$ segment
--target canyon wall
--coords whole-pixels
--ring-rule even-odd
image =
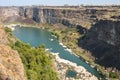
[[[66,26],[70,27],[74,27],[81,26],[88,29],[94,24],[101,19],[116,19],[114,18],[119,17],[119,13],[120,11],[119,6],[114,8],[108,7],[102,8],[97,7],[93,8],[79,7],[75,8],[77,7],[66,7],[68,8],[64,7],[0,7],[0,17],[1,17],[0,19],[4,22],[15,22],[32,23],[44,23],[55,24],[60,23]]]
[[[105,67],[106,68],[111,68],[111,70],[115,70],[116,71],[120,70],[120,65],[119,67],[120,63],[120,21],[105,20],[101,20],[98,22],[89,29],[87,34],[84,37],[80,38],[78,44],[79,42],[79,46],[86,50],[91,52],[94,57],[95,55],[95,62]]]
[[[21,60],[19,56],[18,52],[10,48],[7,44],[8,42],[7,37],[8,37],[4,30],[3,26],[0,24],[0,80],[26,80],[25,77],[24,68]]]
[[[120,6],[113,7],[107,6],[109,7],[89,7],[91,6],[85,7],[44,7],[35,6],[31,7],[0,7],[0,19],[3,23],[14,22],[18,22],[32,24],[46,24],[44,23],[54,24],[52,25],[59,23],[64,25],[68,27],[72,27],[80,29],[85,36],[79,39],[78,44],[80,47],[86,50],[90,51],[95,58],[95,62],[106,67],[107,68],[111,67],[112,68],[116,68],[114,69],[120,70],[120,41],[119,43],[120,37]]]

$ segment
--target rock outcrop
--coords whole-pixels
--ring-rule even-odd
[[[0,17],[3,17],[0,19],[4,22],[15,22],[32,23],[46,23],[53,24],[60,23],[68,27],[74,27],[81,26],[88,29],[90,28],[92,24],[96,23],[98,20],[102,19],[119,19],[119,13],[120,11],[119,6],[115,7],[92,7],[94,8],[88,7],[51,7],[53,6],[49,7],[41,6],[40,7],[38,6],[35,6],[31,7],[0,7]],[[117,17],[118,15],[118,18]]]
[[[7,42],[8,42],[7,38],[7,34],[4,32],[4,28],[0,25],[0,80],[25,80],[24,69],[23,65],[18,53],[17,52],[17,51],[12,50],[8,45],[7,47]]]
[[[57,53],[56,54],[53,53],[54,56],[55,54],[55,60],[56,61],[54,61],[56,65],[56,69],[58,73],[61,80],[74,80],[78,79],[79,80],[79,79],[84,80],[97,80],[99,79],[87,71],[84,67],[80,66],[77,65],[77,64],[64,59],[61,59]],[[66,77],[66,74],[69,69],[70,71],[70,69],[76,72],[76,76],[74,77]]]
[[[106,67],[107,68],[111,68],[111,70],[120,71],[120,21],[104,20],[100,20],[100,21],[96,23],[93,27],[90,28],[92,29],[89,29],[88,33],[83,37],[79,39],[79,46],[91,52],[93,56],[95,56],[96,57],[95,62],[100,64],[101,65]]]
[[[0,44],[6,44],[8,42],[6,33],[5,33],[4,29],[0,24]]]

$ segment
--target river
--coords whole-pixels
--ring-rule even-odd
[[[80,65],[86,68],[87,70],[88,71],[92,74],[99,78],[103,78],[102,77],[97,70],[93,68],[89,65],[83,61],[81,60],[76,56],[72,54],[68,51],[65,49],[67,48],[65,48],[59,44],[59,42],[56,37],[52,36],[52,34],[46,30],[36,28],[30,27],[15,27],[17,28],[13,31],[13,35],[15,36],[22,41],[26,43],[29,43],[32,47],[42,45],[40,44],[45,44],[45,48],[50,49],[50,51],[55,53],[59,53],[60,58],[62,58],[68,60],[77,64],[78,65]]]

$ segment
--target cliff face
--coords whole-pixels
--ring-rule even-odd
[[[3,29],[3,28],[0,24],[0,44],[6,44],[7,42],[7,36]]]
[[[92,29],[89,29],[88,33],[83,37],[79,39],[79,46],[91,52],[93,56],[95,56],[96,57],[95,62],[100,64],[101,65],[106,66],[104,67],[109,68],[120,70],[120,65],[119,67],[120,63],[120,21],[104,20],[100,20],[100,21],[96,23],[93,27],[90,28]]]
[[[24,69],[22,62],[17,52],[17,51],[12,50],[9,46],[6,45],[7,41],[7,36],[5,32],[4,31],[3,27],[1,25],[0,27],[0,80],[25,80]]]
[[[83,26],[83,27],[88,29],[92,26],[90,25],[93,24],[97,22],[98,20],[103,19],[110,19],[114,18],[115,20],[116,16],[119,16],[119,12],[120,12],[119,6],[114,8],[109,7],[101,8],[96,7],[94,8],[78,7],[77,8],[71,7],[65,8],[67,7],[0,7],[0,15],[2,18],[1,20],[4,22],[16,22],[33,23],[48,23],[53,24],[60,23],[66,26],[71,27]]]

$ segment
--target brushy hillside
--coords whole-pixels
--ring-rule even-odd
[[[17,51],[18,52],[23,64],[24,64],[25,73],[27,78],[27,80],[59,80],[57,74],[53,69],[52,66],[53,68],[52,64],[51,59],[52,61],[53,56],[49,54],[49,53],[45,51],[44,45],[40,45],[42,46],[32,48],[29,44],[22,43],[22,42],[14,38],[11,33],[12,33],[10,29],[9,28],[5,28],[5,30],[8,34],[9,38],[9,44],[12,48],[13,49]]]

